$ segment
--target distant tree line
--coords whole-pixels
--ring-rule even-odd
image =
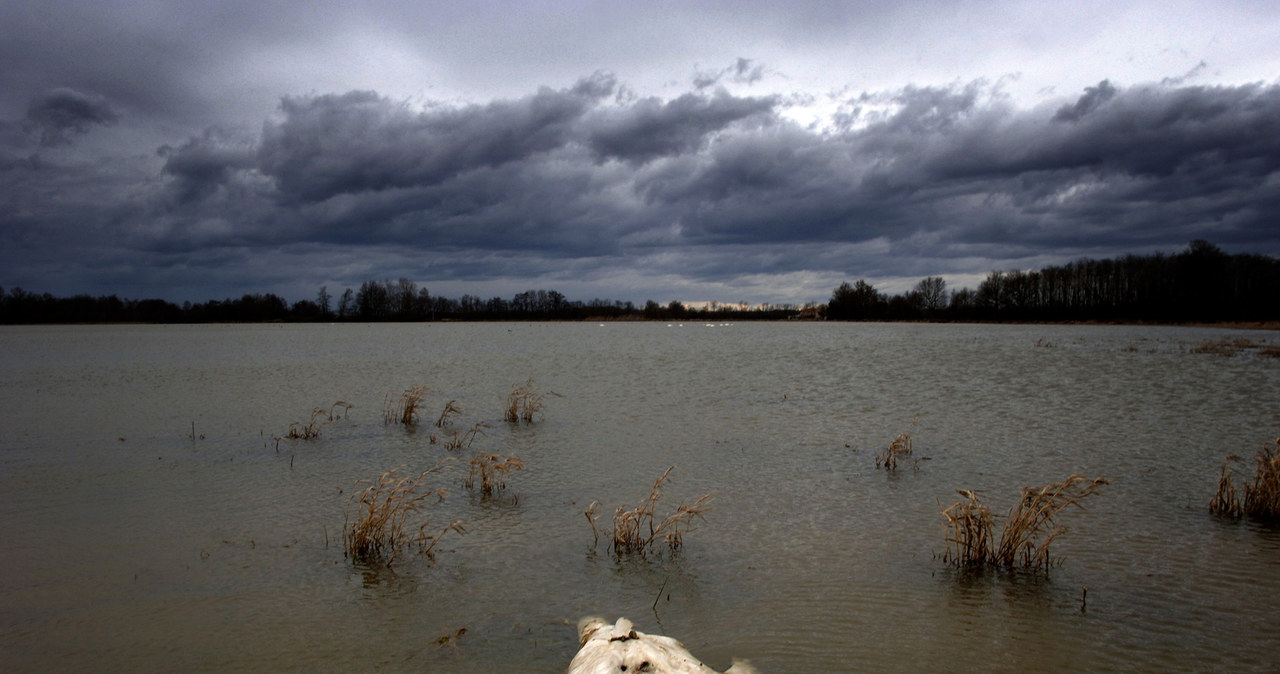
[[[838,286],[827,303],[827,318],[837,320],[1043,321],[1205,322],[1280,320],[1280,259],[1250,254],[1229,255],[1207,241],[1196,240],[1181,254],[1128,255],[1118,259],[1082,260],[1034,271],[992,271],[975,289],[965,288],[948,293],[941,277],[926,277],[906,294],[888,297],[863,280]]]
[[[827,304],[757,306],[711,303],[698,309],[674,300],[664,305],[650,299],[644,305],[603,299],[572,301],[556,290],[528,290],[507,298],[464,295],[456,299],[437,296],[408,279],[368,281],[335,296],[322,286],[314,298],[291,303],[274,294],[247,294],[239,298],[178,305],[161,299],[127,300],[115,296],[78,295],[64,298],[28,292],[20,288],[0,289],[0,323],[147,323],[380,321],[499,320],[773,320],[799,318],[842,320],[1060,321],[1218,322],[1280,320],[1280,259],[1257,255],[1228,255],[1209,242],[1197,240],[1182,253],[1077,261],[1036,271],[991,271],[976,289],[950,290],[940,276],[925,277],[905,294],[888,296],[864,280],[837,286]]]
[[[114,295],[59,297],[29,292],[15,287],[6,292],[0,287],[0,324],[95,323],[326,322],[413,322],[447,320],[491,321],[506,320],[776,320],[791,317],[798,311],[791,305],[754,306],[712,303],[705,308],[687,307],[677,300],[664,305],[651,300],[640,307],[631,302],[596,299],[586,302],[570,300],[556,290],[527,290],[508,299],[500,297],[485,299],[467,294],[457,299],[436,296],[407,278],[364,282],[357,289],[347,288],[335,297],[326,287],[321,287],[314,300],[306,299],[291,304],[275,294],[247,294],[239,298],[178,305],[161,299],[127,300]]]

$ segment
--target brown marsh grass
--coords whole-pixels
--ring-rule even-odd
[[[674,553],[682,546],[683,536],[692,530],[693,519],[702,516],[710,507],[711,494],[706,494],[692,504],[680,503],[675,511],[658,520],[656,516],[656,506],[663,496],[663,490],[675,466],[670,466],[653,484],[648,495],[640,500],[636,507],[631,509],[620,507],[614,512],[612,529],[609,533],[613,540],[613,549],[616,554],[637,554],[643,558],[656,550],[659,543],[665,544],[670,552]],[[585,514],[598,544],[599,532],[597,526],[599,502],[595,501],[586,509]]]
[[[416,417],[426,395],[430,391],[426,385],[418,385],[405,390],[398,399],[392,399],[392,394],[388,393],[384,402],[384,424],[389,425],[395,423],[410,426],[416,424]]]
[[[486,435],[483,429],[491,428],[491,425],[485,422],[478,422],[466,431],[461,431],[455,430],[453,437],[446,440],[445,445],[446,449],[455,449],[470,448],[477,435]]]
[[[1055,519],[1061,511],[1072,505],[1080,506],[1080,501],[1110,481],[1104,478],[1089,479],[1080,475],[1073,475],[1064,480],[1040,488],[1024,487],[1020,501],[1009,510],[998,540],[994,534],[994,519],[989,509],[972,490],[956,490],[965,498],[940,512],[948,521],[947,548],[943,560],[957,567],[972,568],[1023,568],[1048,570],[1051,563],[1049,548],[1052,541],[1067,532],[1067,528],[1058,524]]]
[[[504,419],[509,422],[515,423],[522,420],[530,424],[536,415],[542,408],[544,398],[548,396],[555,397],[562,397],[556,392],[539,390],[532,378],[521,384],[515,385],[509,395],[504,412]]]
[[[462,520],[454,520],[436,532],[422,511],[433,502],[443,501],[447,489],[429,486],[427,477],[440,471],[444,461],[414,477],[398,475],[398,468],[387,471],[374,480],[360,480],[356,485],[367,485],[364,489],[353,494],[348,503],[344,525],[345,555],[358,562],[391,565],[402,550],[413,547],[434,560],[434,547],[444,535],[450,531],[465,533]]]
[[[875,459],[877,468],[882,466],[887,470],[896,470],[899,460],[904,460],[912,454],[913,450],[912,437],[907,433],[900,433],[887,448],[876,455]]]
[[[506,481],[509,474],[523,469],[523,462],[518,457],[505,457],[500,455],[477,452],[470,462],[468,476],[464,482],[464,486],[468,489],[479,491],[482,496],[489,497],[506,490]]]
[[[1233,463],[1241,461],[1240,457],[1232,455],[1226,458],[1220,466],[1220,476],[1216,495],[1211,501],[1209,507],[1210,513],[1227,517],[1241,517],[1244,513],[1243,504],[1236,489],[1233,471],[1231,467]]]
[[[1204,340],[1191,347],[1190,352],[1194,354],[1214,354],[1226,357],[1232,357],[1247,351],[1252,351],[1261,356],[1275,358],[1280,356],[1280,346],[1264,342],[1256,342],[1250,339],[1242,337],[1217,340]]]
[[[1255,455],[1254,481],[1243,483],[1243,499],[1237,490],[1231,464],[1243,462],[1239,457],[1230,456],[1221,464],[1218,491],[1210,505],[1210,513],[1231,517],[1247,516],[1271,520],[1280,519],[1280,439],[1276,439],[1275,445],[1259,449]]]
[[[450,400],[446,404],[434,425],[438,428],[442,428],[449,423],[452,416],[461,414],[463,410],[456,404],[456,400]]]
[[[299,439],[308,440],[316,438],[320,435],[320,427],[324,424],[327,413],[323,408],[317,408],[312,411],[310,419],[306,424],[299,422],[292,422],[287,432],[283,437],[287,439]]]
[[[309,421],[304,424],[300,422],[293,422],[282,439],[295,439],[310,440],[319,436],[321,427],[326,424],[341,420],[344,413],[348,413],[354,405],[341,401],[337,401],[327,409],[323,408],[316,408],[312,410]]]

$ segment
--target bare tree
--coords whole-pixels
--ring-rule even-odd
[[[923,279],[916,285],[913,291],[919,298],[920,308],[926,312],[935,312],[946,308],[948,298],[945,280],[936,276],[931,276]]]
[[[327,286],[322,285],[317,295],[317,304],[322,314],[327,317],[331,314],[331,297],[327,290]]]

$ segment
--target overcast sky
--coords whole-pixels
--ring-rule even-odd
[[[48,0],[0,4],[0,286],[42,292],[201,301],[269,291],[294,301],[374,280],[410,278],[437,295],[511,296],[527,289],[556,289],[573,299],[800,303],[826,300],[841,281],[865,279],[887,292],[903,292],[929,274],[972,288],[989,270],[1032,269],[1079,258],[1182,251],[1192,239],[1206,239],[1229,251],[1280,255],[1280,24],[1275,3],[1259,1],[883,2],[630,2],[288,1]]]

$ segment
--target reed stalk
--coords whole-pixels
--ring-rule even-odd
[[[514,386],[508,397],[504,413],[504,418],[507,422],[516,423],[522,420],[528,423],[532,423],[536,414],[542,409],[544,397],[562,397],[557,393],[550,391],[543,391],[537,387],[532,377],[525,382]]]
[[[389,425],[395,423],[410,426],[415,424],[417,415],[425,397],[429,391],[429,387],[422,385],[418,385],[405,390],[398,399],[392,399],[392,394],[388,393],[384,401],[384,424]]]
[[[434,425],[438,428],[442,428],[449,423],[452,416],[462,413],[463,410],[456,405],[456,400],[450,400],[445,406]]]
[[[910,456],[914,450],[911,436],[907,433],[901,433],[893,440],[887,448],[876,455],[875,459],[877,468],[882,466],[887,470],[896,470],[898,461]]]
[[[430,487],[427,477],[441,470],[444,461],[414,477],[398,475],[398,468],[387,471],[374,480],[360,480],[355,485],[367,485],[364,489],[354,493],[348,503],[344,523],[345,555],[358,562],[391,565],[401,551],[413,547],[433,560],[435,546],[447,532],[465,533],[464,524],[461,520],[452,521],[437,532],[433,529],[428,533],[431,523],[422,513],[431,503],[444,500],[447,489],[440,487]]]
[[[470,448],[475,439],[479,435],[487,435],[483,430],[492,426],[485,422],[478,422],[465,432],[455,430],[453,437],[446,440],[445,445],[446,449],[455,449]]]
[[[1236,486],[1232,465],[1243,462],[1240,457],[1230,456],[1221,464],[1218,491],[1210,505],[1210,513],[1230,517],[1247,516],[1268,521],[1280,519],[1280,438],[1274,446],[1260,448],[1255,455],[1254,475],[1252,481],[1243,483],[1243,498]]]
[[[519,458],[479,452],[474,455],[469,464],[469,472],[464,484],[467,489],[478,490],[480,494],[486,497],[492,496],[506,489],[506,481],[509,474],[523,469],[523,462]]]
[[[1209,506],[1210,513],[1226,517],[1238,518],[1244,514],[1244,507],[1236,488],[1232,464],[1241,461],[1240,457],[1232,455],[1227,457],[1220,466],[1220,474],[1217,491]]]
[[[310,440],[320,436],[320,427],[327,421],[323,421],[328,414],[326,410],[322,408],[317,408],[312,411],[309,421],[304,424],[301,422],[292,422],[287,432],[284,437],[288,439],[295,439]]]
[[[1255,517],[1275,520],[1280,518],[1280,439],[1276,439],[1276,447],[1260,449],[1256,456],[1254,481],[1245,487],[1244,509],[1245,513]]]
[[[313,408],[308,423],[293,422],[282,439],[295,439],[310,440],[319,436],[322,426],[342,419],[344,413],[348,412],[354,405],[341,401],[337,401],[328,408]]]
[[[994,520],[989,509],[972,490],[957,490],[964,499],[941,511],[949,526],[944,561],[958,567],[973,568],[987,567],[1041,569],[1047,571],[1051,565],[1050,544],[1068,530],[1056,522],[1056,517],[1069,506],[1080,506],[1080,501],[1110,481],[1104,478],[1090,479],[1080,475],[1073,475],[1064,480],[1040,488],[1024,487],[1020,500],[1012,507],[1006,517],[998,539],[994,536]]]
[[[663,496],[663,489],[675,465],[671,466],[654,482],[648,494],[633,508],[618,507],[614,514],[611,534],[615,555],[634,554],[644,557],[655,551],[659,543],[665,544],[670,552],[675,553],[682,545],[684,535],[692,530],[694,520],[710,509],[711,494],[706,494],[691,504],[681,502],[676,510],[659,520],[656,516],[657,505]],[[585,513],[598,542],[595,513],[599,506],[599,502],[593,502],[587,509]]]
[[[950,532],[946,539],[947,545],[944,561],[960,566],[965,565],[984,566],[993,563],[995,546],[993,537],[994,525],[992,516],[988,507],[981,503],[974,491],[961,489],[956,491],[966,499],[959,501],[941,512],[948,521]]]

